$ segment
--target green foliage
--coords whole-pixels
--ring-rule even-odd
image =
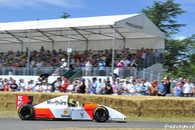
[[[165,52],[165,57],[164,66],[163,70],[165,70],[165,74],[170,76],[174,78],[183,77],[189,78],[194,80],[195,74],[195,34],[183,40],[174,40],[172,39],[172,35],[177,33],[180,32],[180,28],[186,26],[186,24],[181,24],[176,20],[179,15],[181,15],[186,12],[180,8],[181,4],[175,3],[174,0],[167,0],[163,2],[161,1],[154,1],[154,3],[152,7],[147,7],[140,12],[147,14],[146,15],[147,17],[151,19],[151,20],[161,31],[165,33],[166,37]]]
[[[178,24],[176,19],[178,15],[185,13],[185,11],[180,8],[181,5],[177,3],[173,3],[175,2],[172,0],[168,0],[164,2],[160,1],[154,1],[154,3],[152,7],[148,7],[148,5],[145,10],[144,8],[141,12],[146,14],[147,17],[151,19],[156,26],[163,32],[164,32],[167,37],[170,38],[172,34],[175,34],[179,32],[181,27],[183,27],[187,25],[185,24]]]
[[[72,15],[68,15],[70,14],[66,12],[63,12],[63,15],[60,17],[66,19],[70,17]]]

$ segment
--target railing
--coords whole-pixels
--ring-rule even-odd
[[[59,68],[48,68],[44,67],[46,68],[22,68],[12,69],[12,70],[10,73],[10,68],[0,68],[0,74],[3,75],[36,75],[47,74],[51,75],[62,76],[65,71],[66,73],[66,70]],[[122,70],[124,71],[120,71],[118,76],[122,79],[125,79],[126,77],[130,77],[132,76],[138,78],[146,78],[150,81],[152,81],[154,79],[161,80],[163,76],[161,73],[158,73],[154,71],[145,69],[138,69],[134,67],[127,67]],[[93,67],[89,69],[89,70],[84,67],[82,68],[76,68],[72,70],[64,76],[68,78],[69,78],[78,72],[78,70],[82,72],[79,73],[79,76],[113,76],[114,74],[111,67],[107,67],[103,70],[101,70],[97,67]],[[113,68],[116,69],[116,68],[117,67]]]
[[[56,68],[44,67],[38,68],[34,68],[20,67],[16,69],[14,68],[6,67],[2,67],[4,68],[0,68],[0,74],[3,75],[39,75],[47,73],[47,74],[51,74],[55,72],[56,70]],[[58,72],[58,74],[61,74],[61,72]]]

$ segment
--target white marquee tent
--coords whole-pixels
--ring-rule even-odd
[[[73,51],[82,51],[86,49],[100,50],[101,49],[111,49],[114,41],[115,49],[120,49],[124,47],[127,47],[131,49],[138,49],[142,47],[148,48],[159,49],[164,49],[164,34],[143,14],[132,14],[128,15],[122,15],[104,16],[92,17],[78,18],[60,19],[48,20],[28,21],[18,22],[0,23],[0,51],[6,51],[10,50],[15,51],[25,51],[30,44],[30,50],[40,50],[41,46],[44,46],[46,50],[58,49],[67,50],[67,48],[72,48]]]
[[[128,15],[99,16],[97,17],[73,18],[65,19],[43,20],[18,22],[0,23],[0,51],[5,52],[9,50],[16,51],[25,51],[27,46],[30,50],[28,51],[39,50],[43,45],[46,50],[57,50],[61,49],[63,50],[67,50],[67,48],[72,48],[73,51],[82,51],[88,49],[96,50],[113,49],[111,48],[118,49],[126,48],[135,49],[147,48],[160,49],[164,49],[164,34],[143,14],[130,14]],[[114,50],[113,55],[114,57]],[[113,70],[113,64],[112,67]]]

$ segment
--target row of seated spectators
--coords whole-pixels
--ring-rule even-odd
[[[91,79],[75,78],[74,81],[70,81],[66,78],[65,77],[61,77],[57,78],[57,79],[53,86],[47,82],[47,78],[41,77],[40,76],[36,82],[35,83],[32,79],[26,84],[22,78],[17,84],[14,79],[10,77],[10,79],[4,79],[0,78],[0,90],[3,91],[11,91],[16,92],[14,91],[27,92],[45,92],[72,93],[93,94],[105,94],[122,95],[133,96],[133,95],[137,96],[141,95],[142,96],[165,96],[190,97],[195,96],[195,89],[194,84],[190,83],[188,79],[183,79],[178,81],[176,85],[172,88],[171,87],[171,82],[169,78],[170,77],[166,77],[159,82],[159,84],[157,80],[153,80],[152,82],[148,82],[146,78],[141,79],[137,79],[135,78],[131,79],[127,77],[126,79],[114,78],[110,79],[109,77],[105,78],[98,78],[98,79],[95,77]],[[173,90],[173,92],[170,91]]]
[[[114,66],[117,66],[117,63],[122,60],[124,61],[124,65],[128,67],[129,66],[137,67],[138,66],[144,64],[145,61],[150,64],[154,63],[153,61],[157,59],[160,59],[160,54],[163,54],[162,53],[156,50],[146,48],[142,48],[137,50],[133,52],[128,48],[124,48],[123,50],[116,50],[115,53]],[[67,62],[67,52],[63,51],[60,48],[59,51],[53,50],[54,51],[47,50],[46,51],[42,45],[40,51],[34,51],[30,53],[30,67],[34,67],[38,68],[45,67],[55,68],[59,67],[65,62]],[[96,67],[100,61],[101,60],[105,61],[105,66],[107,67],[111,67],[112,65],[112,50],[101,50],[97,53],[94,51],[90,49],[83,52],[79,52],[71,53],[70,56],[70,65],[76,67],[83,67],[86,65],[87,61],[90,61],[93,67]],[[19,52],[21,51],[14,52],[10,51],[7,53],[0,53],[0,67],[9,67],[10,69],[14,68],[16,69],[19,67],[26,67],[28,64],[28,50],[27,48],[26,52]]]

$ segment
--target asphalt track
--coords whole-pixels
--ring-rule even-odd
[[[125,123],[109,122],[103,123],[99,123],[91,121],[59,121],[41,120],[27,121],[23,121],[17,118],[0,118],[0,130],[39,130],[52,129],[72,127],[83,128],[165,128],[166,125],[180,125],[193,126],[195,123],[191,122],[192,123],[176,122],[135,122],[131,122],[129,121]]]

